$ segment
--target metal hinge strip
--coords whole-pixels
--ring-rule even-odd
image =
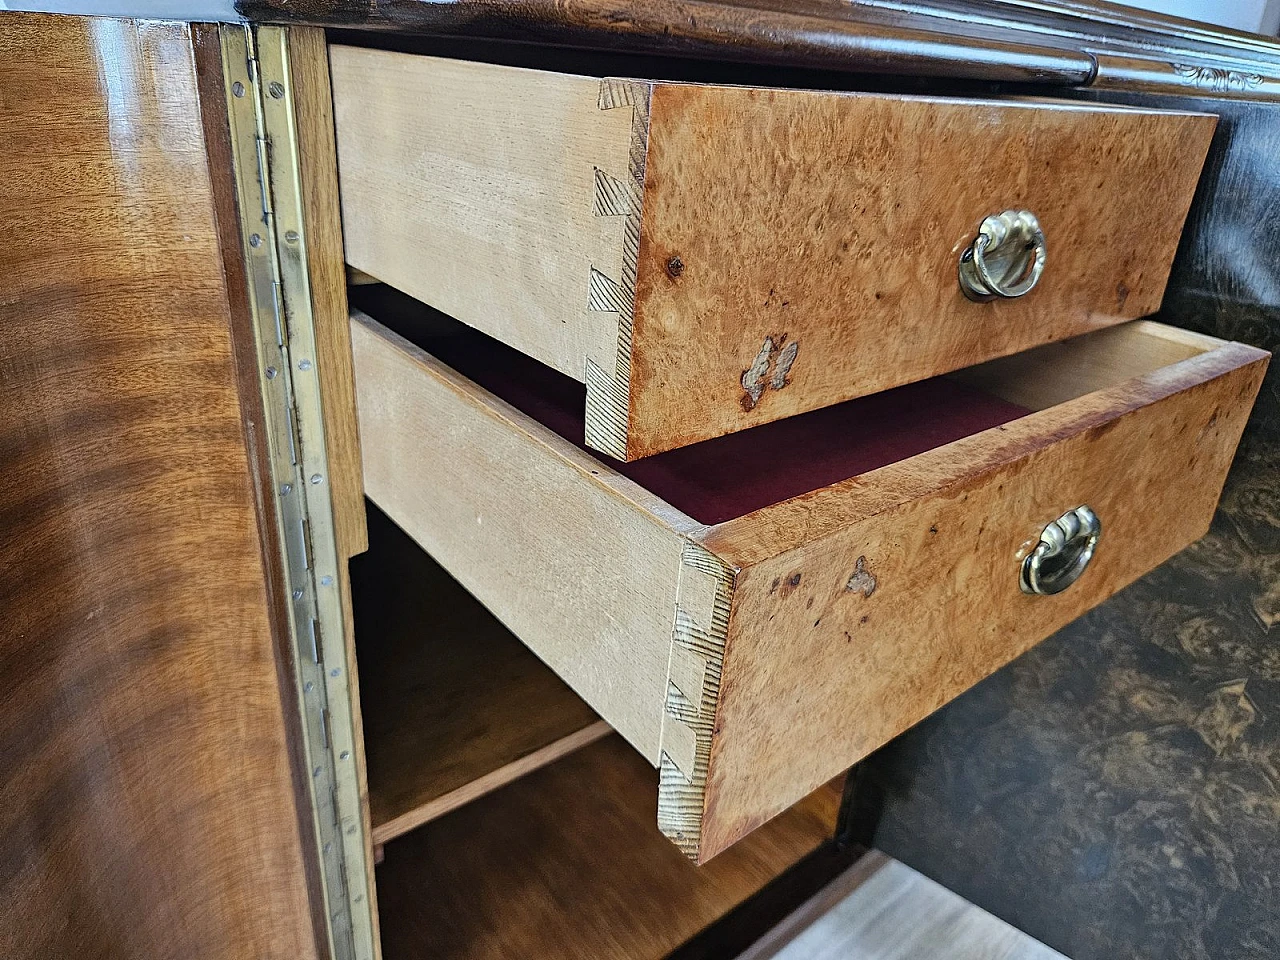
[[[289,628],[302,722],[331,955],[338,960],[372,960],[374,953],[371,893],[368,887],[354,727],[332,502],[330,493],[303,218],[301,185],[286,28],[226,24],[221,29],[225,87],[230,122],[244,256],[247,269],[270,459],[277,504],[278,531],[290,597]]]

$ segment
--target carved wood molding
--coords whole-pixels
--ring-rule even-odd
[[[1271,39],[1092,0],[777,0],[237,0],[237,11],[246,18],[428,34],[562,44],[591,49],[618,50],[884,74],[935,76],[966,80],[1059,85],[1089,85],[1099,76],[1099,61],[1111,56],[1163,61],[1165,69],[1131,71],[1125,83],[1141,90],[1148,75],[1167,75],[1157,86],[1170,82],[1217,92],[1271,94],[1263,80],[1280,76],[1280,44]],[[1175,70],[1185,68],[1196,72],[1182,78]]]

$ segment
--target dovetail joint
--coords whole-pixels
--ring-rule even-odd
[[[711,609],[690,609],[689,595],[700,591],[681,589],[678,596],[673,637],[673,646],[702,661],[702,689],[692,697],[668,680],[664,724],[682,724],[692,735],[694,746],[692,769],[682,770],[665,750],[661,755],[658,813],[659,829],[688,856],[697,860],[702,844],[702,827],[711,746],[716,721],[730,611],[735,585],[734,570],[701,545],[686,541],[681,556],[681,584],[686,584],[688,577],[709,577],[715,582]]]
[[[598,104],[601,110],[629,107],[633,110],[628,174],[625,181],[594,167],[593,214],[602,217],[624,217],[621,276],[615,280],[594,265],[590,268],[588,311],[614,313],[617,318],[617,350],[613,369],[605,369],[588,359],[585,375],[587,390],[586,441],[589,446],[622,460],[627,456],[627,424],[630,395],[632,344],[642,202],[648,136],[650,84],[617,79],[603,79],[600,85]]]

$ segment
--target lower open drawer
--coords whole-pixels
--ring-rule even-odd
[[[366,493],[659,769],[658,825],[691,857],[703,862],[1204,533],[1267,361],[1266,352],[1141,321],[625,465],[603,461],[564,438],[582,436],[582,386],[479,334],[407,302],[386,299],[368,307],[416,343],[357,311],[351,324]],[[1090,541],[1092,516],[1101,522],[1101,537]]]

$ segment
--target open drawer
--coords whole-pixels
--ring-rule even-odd
[[[335,45],[330,49],[346,258],[351,265],[587,384],[579,440],[617,459],[631,460],[908,383],[1156,312],[1217,118],[1210,115],[1029,99],[975,100],[591,78]],[[999,295],[977,303],[961,289],[980,261]]]
[[[1141,321],[630,464],[609,467],[566,438],[580,436],[583,387],[482,335],[410,302],[383,300],[378,313],[421,344],[417,346],[361,313],[353,314],[352,335],[366,493],[660,770],[659,824],[688,855],[703,862],[1204,533],[1265,367],[1266,352]],[[1100,520],[1102,535],[1088,558],[1090,516]]]

